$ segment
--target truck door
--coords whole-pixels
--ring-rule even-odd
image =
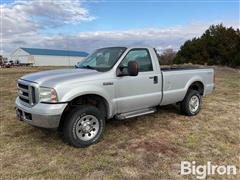
[[[144,48],[138,48],[134,49],[131,49],[124,58],[118,67],[127,67],[128,61],[136,61],[139,66],[139,74],[136,76],[127,76],[117,77],[116,96],[117,94],[116,100],[118,113],[123,113],[155,106],[159,104],[161,100],[162,93],[161,92],[161,73],[157,72],[153,65],[153,62],[148,49]]]

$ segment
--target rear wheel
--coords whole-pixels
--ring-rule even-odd
[[[86,105],[83,105],[71,111],[64,121],[63,130],[63,135],[66,142],[76,147],[85,147],[98,142],[102,136],[104,128],[105,128],[105,119],[103,115],[96,107]]]
[[[202,102],[201,100],[201,96],[199,92],[195,90],[189,90],[186,95],[184,99],[180,104],[180,109],[183,114],[188,116],[192,116],[197,115],[200,111]]]

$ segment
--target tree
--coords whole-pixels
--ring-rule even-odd
[[[162,54],[158,56],[158,58],[160,62],[160,64],[165,65],[169,65],[173,64],[173,61],[176,55],[176,53],[173,49],[169,48],[167,49],[165,49]]]
[[[227,28],[221,24],[219,25],[212,25],[205,31],[201,37],[186,41],[180,48],[173,62],[179,64],[184,63],[188,63],[203,64],[207,63],[209,65],[224,65],[233,67],[240,66],[240,57],[239,53],[240,49],[240,33],[239,29],[235,30],[231,27]]]

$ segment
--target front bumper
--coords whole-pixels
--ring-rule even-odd
[[[62,113],[67,105],[67,103],[61,104],[47,104],[39,103],[35,105],[32,107],[27,107],[21,104],[20,100],[17,96],[16,103],[16,113],[20,120],[22,120],[25,122],[26,122],[31,125],[44,128],[48,128],[53,129],[58,128]]]

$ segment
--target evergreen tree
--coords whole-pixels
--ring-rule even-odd
[[[240,66],[240,33],[239,29],[235,30],[232,27],[228,28],[225,27],[221,24],[217,25],[213,25],[208,28],[201,37],[186,41],[180,48],[173,62],[177,64],[186,63],[202,64],[215,65],[224,65],[233,67]]]

